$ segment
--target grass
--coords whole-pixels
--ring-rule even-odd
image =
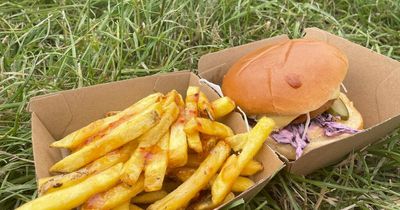
[[[31,145],[30,116],[26,110],[29,99],[34,96],[64,90],[157,73],[190,69],[195,71],[199,57],[206,53],[268,37],[286,33],[291,37],[302,37],[304,27],[315,26],[339,35],[396,60],[400,60],[400,2],[396,0],[350,0],[300,1],[286,0],[282,1],[230,0],[191,1],[187,0],[126,0],[112,1],[101,0],[79,1],[32,0],[4,1],[0,1],[0,195],[0,209],[12,209],[36,196],[36,186]],[[251,201],[235,208],[240,209],[400,209],[400,130],[396,130],[380,143],[360,152],[353,153],[340,163],[317,171],[306,177],[292,175],[284,172],[280,173]]]

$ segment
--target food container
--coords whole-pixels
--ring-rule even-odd
[[[157,92],[166,93],[175,88],[184,98],[189,85],[199,86],[201,90],[207,95],[210,100],[218,99],[218,95],[207,85],[200,83],[198,76],[188,71],[181,71],[170,73],[160,74],[104,84],[71,90],[63,91],[32,98],[29,104],[29,109],[31,113],[33,151],[35,167],[37,178],[41,178],[49,176],[49,168],[55,163],[65,157],[69,153],[56,148],[48,147],[51,143],[84,126],[100,118],[104,117],[106,112],[121,110],[127,107],[142,98],[152,93]],[[283,168],[284,164],[274,152],[268,147],[264,145],[255,159],[261,162],[264,166],[264,170],[251,177],[256,183],[253,187],[238,195],[233,202],[239,199],[249,199],[258,193],[277,172]],[[235,133],[247,132],[246,126],[241,114],[234,112],[222,119],[223,122],[231,127]]]
[[[344,52],[347,56],[349,60],[349,68],[348,73],[343,83],[347,90],[347,96],[353,101],[355,106],[360,112],[364,119],[364,126],[365,130],[357,134],[312,150],[305,154],[295,161],[288,161],[283,158],[288,171],[295,174],[306,175],[318,169],[337,162],[353,150],[358,150],[377,141],[400,125],[400,63],[394,60],[379,54],[371,50],[317,28],[306,28],[304,38],[308,39],[324,41],[335,46]],[[233,63],[241,57],[254,50],[263,47],[276,44],[285,41],[289,39],[287,35],[278,36],[223,50],[205,55],[201,57],[198,66],[199,76],[213,83],[220,85],[225,74]]]

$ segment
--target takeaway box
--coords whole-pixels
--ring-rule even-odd
[[[353,102],[364,118],[364,126],[365,130],[357,134],[310,151],[295,161],[288,161],[283,158],[286,163],[286,169],[292,173],[304,175],[308,174],[320,168],[336,162],[352,151],[357,150],[377,141],[400,125],[400,63],[366,48],[317,28],[305,28],[306,36],[303,38],[324,41],[337,47],[347,55],[349,60],[349,68],[347,76],[344,81],[348,96]],[[223,50],[202,56],[199,61],[198,68],[199,76],[213,83],[220,85],[224,75],[235,61],[244,55],[258,48],[282,42],[289,39],[286,34]]]
[[[37,178],[42,178],[50,175],[48,169],[55,163],[67,155],[69,153],[58,149],[48,147],[52,142],[59,139],[97,119],[104,117],[105,113],[109,111],[122,110],[140,99],[152,93],[157,92],[166,93],[174,88],[185,97],[186,90],[189,85],[200,86],[201,90],[207,95],[211,101],[219,97],[211,88],[199,82],[199,77],[196,75],[187,71],[182,71],[137,78],[71,90],[64,91],[32,98],[29,104],[29,109],[31,112],[33,150],[35,167]],[[248,200],[260,191],[267,183],[279,170],[283,168],[284,164],[270,148],[264,145],[255,159],[263,163],[264,170],[251,178],[257,183],[251,188],[237,196],[232,202],[241,199]],[[247,131],[242,117],[239,113],[234,112],[224,118],[222,121],[231,127],[235,133],[239,133]]]

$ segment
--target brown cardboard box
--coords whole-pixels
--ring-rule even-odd
[[[344,84],[348,91],[347,94],[364,117],[364,125],[366,129],[362,132],[347,138],[318,148],[307,153],[297,160],[287,163],[287,170],[296,174],[308,174],[318,169],[338,161],[351,151],[360,149],[368,145],[377,141],[386,134],[400,125],[400,63],[340,37],[331,34],[317,28],[305,28],[306,34],[304,38],[324,41],[337,47],[343,51],[348,57],[349,61],[349,70],[346,78]],[[201,57],[198,66],[199,75],[213,83],[220,84],[224,75],[235,61],[249,52],[264,46],[272,45],[289,39],[285,34],[284,35],[262,40],[208,54]]]
[[[200,84],[198,76],[186,71],[155,75],[88,87],[79,89],[63,91],[47,95],[32,98],[29,105],[29,109],[32,113],[32,136],[34,160],[37,178],[41,178],[49,176],[48,169],[56,162],[69,153],[48,147],[52,142],[61,138],[75,130],[80,128],[97,119],[102,118],[106,112],[124,109],[133,103],[150,94],[156,92],[160,92],[165,93],[173,89],[175,89],[184,96],[189,85],[193,85],[200,86],[202,91],[212,100],[218,98],[217,94],[207,86]],[[250,189],[240,194],[234,201],[242,198],[246,200],[252,197],[260,191],[267,183],[284,165],[272,150],[265,145],[255,158],[262,162],[264,167],[263,171],[252,177],[257,184]],[[240,114],[236,113],[230,113],[223,121],[232,128],[237,133],[244,132],[246,128],[243,120]]]

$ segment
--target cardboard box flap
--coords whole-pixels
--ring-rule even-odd
[[[237,60],[241,57],[250,52],[256,49],[270,45],[274,45],[274,44],[288,40],[287,35],[281,35],[270,38],[257,41],[243,45],[226,49],[216,52],[207,54],[201,57],[198,63],[198,70],[199,74],[200,74],[209,69],[222,64],[226,64],[228,68]]]
[[[63,94],[55,93],[57,94],[52,94],[45,97],[36,98],[36,97],[32,98],[29,104],[29,111],[35,113],[35,118],[48,129],[49,134],[53,137],[57,137],[62,136],[72,120],[73,113],[71,111],[69,104]]]
[[[106,112],[121,110],[127,107],[136,101],[152,93],[156,90],[162,91],[166,90],[168,82],[172,79],[176,88],[186,88],[189,80],[189,74],[185,72],[168,73],[169,77],[162,74],[109,83],[72,90],[64,91],[44,97],[33,97],[28,106],[30,111],[36,113],[43,124],[49,131],[49,132],[55,139],[59,139],[68,134],[88,124],[94,120],[102,118]]]
[[[380,119],[388,119],[394,116],[395,115],[400,113],[400,92],[399,88],[400,78],[400,68],[397,68],[397,71],[392,71],[392,73],[388,75],[386,79],[383,80],[377,88],[377,96],[378,114]]]
[[[49,132],[35,113],[32,113],[31,117],[32,127],[32,139],[40,139],[40,141],[32,141],[32,143],[35,165],[35,170],[37,177],[47,177],[50,175],[47,166],[51,166],[54,163],[62,158],[62,152],[58,149],[48,147],[54,140],[53,136]],[[37,167],[41,165],[43,167]]]
[[[207,79],[210,83],[211,82],[215,84],[222,84],[222,81],[224,76],[227,72],[229,69],[227,65],[226,64],[222,64],[204,71],[202,73],[198,73],[201,78]]]
[[[193,74],[188,74],[188,71],[180,71],[182,72],[177,72],[166,74],[161,74],[157,75],[157,78],[154,84],[154,88],[153,89],[154,92],[160,92],[164,94],[165,94],[174,89],[181,93],[182,97],[185,97],[187,87],[190,81],[190,78],[195,75]]]
[[[370,127],[395,116],[400,113],[400,84],[398,86],[400,74],[400,63],[394,60],[377,53],[367,48],[361,46],[317,28],[305,28],[306,34],[304,38],[324,41],[335,46],[345,53],[349,60],[349,70],[345,79],[344,84],[348,91],[347,95],[353,102],[364,118],[365,127]]]

